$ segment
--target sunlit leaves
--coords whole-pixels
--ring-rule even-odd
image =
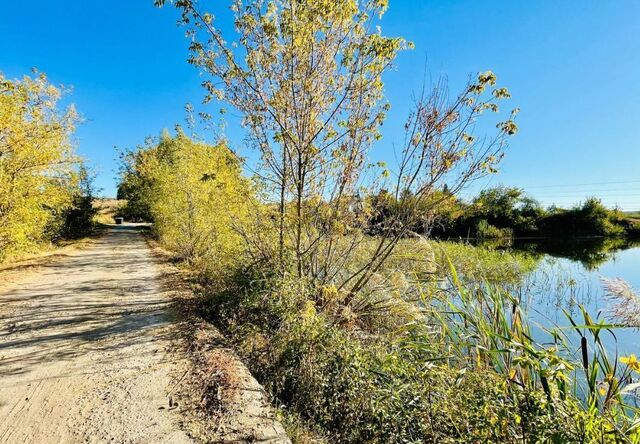
[[[154,229],[166,246],[180,254],[184,259],[192,261],[206,258],[208,263],[219,268],[220,273],[229,269],[230,261],[237,260],[243,248],[241,237],[233,227],[246,219],[252,197],[248,181],[241,176],[240,163],[227,147],[221,144],[213,146],[193,141],[180,131],[177,137],[172,137],[167,133],[163,134],[159,142],[153,142],[125,155],[120,187],[126,191],[131,204],[147,209],[148,215],[154,222]]]
[[[0,72],[0,259],[17,250],[28,248],[42,241],[49,240],[55,236],[61,220],[63,210],[71,204],[75,179],[75,160],[69,138],[78,119],[73,106],[62,112],[57,106],[63,92],[47,82],[45,74],[36,74],[35,78],[25,77],[21,80],[8,80]]]
[[[403,39],[384,37],[376,22],[389,6],[387,0],[301,0],[293,2],[285,0],[233,0],[232,5],[236,35],[224,34],[209,13],[203,10],[204,2],[186,1],[173,3],[182,11],[183,22],[192,41],[190,62],[209,74],[203,85],[208,92],[205,101],[226,100],[241,116],[249,137],[245,140],[260,153],[262,162],[257,172],[263,181],[267,197],[279,203],[281,248],[294,248],[300,273],[307,272],[310,265],[327,269],[319,252],[319,238],[343,234],[357,224],[351,221],[334,230],[326,230],[326,222],[335,220],[355,200],[366,163],[367,152],[373,143],[381,138],[380,129],[389,107],[384,101],[382,76],[399,51],[409,46]],[[336,212],[332,217],[324,214],[329,210]]]

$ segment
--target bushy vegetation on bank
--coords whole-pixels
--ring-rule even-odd
[[[126,199],[125,207],[119,209],[119,215],[136,220],[154,221],[153,230],[166,246],[183,259],[197,263],[204,267],[211,263],[220,269],[233,268],[233,263],[244,250],[240,228],[246,224],[250,209],[256,205],[250,182],[242,176],[239,161],[223,143],[213,146],[192,140],[179,131],[177,137],[171,137],[168,132],[163,133],[158,143],[150,143],[124,155],[122,159],[122,179],[118,192],[120,197]]]
[[[255,191],[242,176],[236,160],[224,145],[207,146],[180,134],[130,152],[122,179],[132,191],[142,182],[144,192],[134,193],[156,222],[155,234],[196,274],[194,285],[200,296],[202,313],[226,333],[257,378],[265,385],[279,407],[296,443],[314,440],[349,443],[458,442],[630,442],[637,439],[634,408],[627,404],[635,367],[614,362],[599,340],[608,326],[594,321],[585,312],[574,332],[549,329],[543,342],[534,341],[525,310],[511,291],[536,265],[535,257],[455,243],[428,241],[420,236],[404,238],[364,290],[352,299],[346,291],[299,276],[293,261],[284,274],[249,239],[266,241],[275,248],[278,237],[270,218],[256,221],[250,214],[277,215],[277,208],[261,205]],[[377,245],[375,237],[367,237],[361,242],[348,241],[354,250],[344,269],[360,269]]]
[[[443,204],[435,215],[436,223],[428,226],[431,235],[444,238],[463,238],[486,239],[521,237],[565,238],[598,236],[609,237],[640,237],[640,223],[619,210],[606,208],[597,198],[586,199],[583,203],[567,209],[555,207],[545,208],[538,202],[525,194],[523,189],[505,187],[497,187],[482,191],[468,203],[460,200],[445,190],[438,193],[442,196]],[[388,192],[384,191],[372,198],[372,204],[380,207],[377,219],[371,222],[374,227],[380,222],[380,218],[391,216],[397,207],[397,202]],[[412,228],[419,233],[424,233],[425,227],[418,224]]]
[[[607,359],[598,340],[586,332],[584,347],[593,362],[584,364],[573,354],[576,344],[543,345],[533,341],[519,304],[499,287],[458,287],[455,293],[422,288],[421,298],[407,305],[406,301],[364,304],[345,313],[331,304],[340,304],[294,282],[266,276],[253,269],[243,271],[237,278],[237,285],[221,292],[209,288],[202,291],[210,314],[236,344],[252,370],[286,411],[296,412],[300,421],[328,442],[470,442],[514,443],[519,442],[620,442],[637,440],[633,418],[623,398],[632,369],[628,368],[612,379],[610,373],[617,364]],[[581,399],[582,392],[574,385],[583,373],[594,383],[587,390],[587,400]],[[461,304],[449,305],[447,298],[462,298]]]
[[[78,118],[73,107],[61,111],[58,106],[62,91],[49,83],[43,74],[16,80],[7,79],[0,72],[0,262],[36,249],[42,245],[63,238],[81,237],[91,231],[93,214],[91,181],[86,169],[82,168],[80,160],[74,155],[70,139]]]

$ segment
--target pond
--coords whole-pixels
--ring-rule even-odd
[[[527,252],[539,258],[538,266],[527,278],[521,294],[526,295],[523,302],[527,305],[530,319],[542,327],[561,326],[569,326],[570,323],[563,309],[567,311],[581,323],[583,319],[579,308],[582,304],[593,318],[604,319],[610,322],[615,322],[610,312],[612,301],[606,298],[602,280],[619,278],[627,282],[635,289],[640,289],[640,241],[620,239],[589,238],[558,241],[531,239],[515,239],[507,245],[495,245],[495,247]],[[612,332],[616,335],[606,334],[605,341],[613,353],[616,343],[619,354],[640,353],[638,342],[640,331],[630,328],[617,328]]]

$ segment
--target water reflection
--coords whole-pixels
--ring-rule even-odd
[[[536,239],[517,239],[482,241],[478,245],[500,249],[506,249],[524,252],[541,257],[551,257],[565,259],[580,263],[586,271],[592,272],[596,271],[603,265],[615,259],[617,253],[634,248],[640,247],[640,239],[616,238],[600,238]]]
[[[602,279],[619,278],[627,282],[636,290],[640,289],[640,240],[617,238],[582,238],[561,240],[539,239],[518,239],[507,242],[482,243],[482,245],[493,248],[527,252],[538,259],[538,267],[525,278],[520,289],[521,300],[528,309],[530,318],[542,327],[568,327],[569,323],[565,311],[574,316],[579,316],[580,306],[584,306],[594,319],[603,319],[616,324],[619,320],[612,316],[611,303],[604,296]],[[608,345],[622,353],[637,353],[638,331],[632,328],[615,329],[615,335],[605,341]]]

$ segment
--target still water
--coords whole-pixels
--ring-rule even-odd
[[[640,290],[640,242],[623,239],[603,239],[599,238],[565,241],[515,240],[509,245],[500,247],[518,251],[526,251],[538,258],[537,268],[527,278],[522,294],[526,295],[523,301],[528,307],[529,318],[542,327],[561,326],[568,327],[570,323],[563,309],[567,311],[582,324],[583,319],[579,307],[583,305],[594,319],[603,319],[610,323],[616,322],[611,313],[612,301],[606,297],[602,279],[619,278],[627,282],[636,290]],[[617,328],[605,335],[606,347],[613,353],[626,354],[633,353],[640,355],[640,331],[629,328]]]

